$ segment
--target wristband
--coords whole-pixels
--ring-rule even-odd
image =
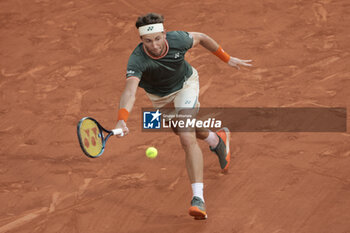
[[[214,52],[212,53],[215,55],[220,58],[220,59],[226,63],[228,63],[230,59],[230,55],[223,50],[221,46],[219,46],[219,48]]]
[[[124,120],[126,122],[128,118],[129,114],[129,113],[126,108],[122,108],[118,110],[118,121],[120,120]]]

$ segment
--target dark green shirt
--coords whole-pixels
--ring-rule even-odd
[[[153,58],[146,54],[143,47],[143,42],[138,45],[130,56],[127,67],[127,72],[126,77],[136,77],[140,78],[139,86],[145,89],[146,92],[160,96],[166,96],[182,88],[184,83],[192,74],[192,67],[185,59],[185,54],[192,46],[193,42],[193,38],[188,32],[180,31],[171,31],[166,34],[166,39],[168,43],[169,50],[165,56],[159,59]]]

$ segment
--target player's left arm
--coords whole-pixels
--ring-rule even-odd
[[[189,33],[193,38],[193,43],[192,48],[198,45],[199,44],[210,51],[211,52],[225,62],[234,67],[238,69],[240,69],[239,65],[244,66],[252,66],[251,62],[253,61],[251,60],[244,60],[234,57],[232,57],[222,49],[222,47],[213,39],[207,35],[203,33],[197,32],[189,32]]]

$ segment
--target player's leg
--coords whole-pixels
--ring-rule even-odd
[[[182,147],[185,152],[186,156],[186,166],[189,178],[191,182],[192,183],[196,183],[203,182],[203,158],[201,150],[197,142],[196,135],[195,137],[195,132],[181,131],[181,129],[178,133],[178,134],[180,141]],[[202,193],[200,198],[204,199]]]
[[[191,206],[189,209],[189,214],[194,217],[198,219],[203,219],[207,218],[206,208],[205,206],[203,194],[203,156],[196,139],[195,132],[181,132],[181,130],[178,134],[183,148],[185,152],[186,156],[186,165],[187,171],[191,184],[193,194],[191,202]]]
[[[189,209],[189,214],[194,217],[198,219],[203,219],[207,218],[206,209],[204,201],[203,192],[203,157],[202,152],[197,142],[196,134],[194,128],[193,130],[185,129],[177,129],[177,136],[178,134],[183,149],[184,149],[186,157],[186,165],[187,171],[191,185],[193,194],[191,202],[191,206]]]
[[[205,219],[207,215],[206,212],[203,195],[203,158],[202,153],[197,143],[195,131],[193,129],[192,131],[184,130],[181,132],[177,129],[172,128],[177,135],[179,136],[181,144],[185,152],[186,156],[186,165],[189,178],[192,186],[193,196],[189,213],[196,218],[201,219]],[[185,106],[185,104],[189,104],[195,107],[197,102],[199,91],[199,86],[199,84],[194,96],[190,97],[190,101],[185,101],[189,99],[182,98],[179,94],[180,91],[173,93],[168,96],[164,97],[160,97],[147,93],[148,96],[152,103],[154,108],[160,109],[164,112],[163,110],[172,112],[172,108],[175,114],[177,113],[174,107]],[[180,113],[187,114],[190,112],[177,112]],[[176,102],[175,98],[180,96]],[[179,105],[175,106],[175,103]],[[191,110],[196,108],[190,108]]]
[[[223,128],[217,131],[218,132],[213,132],[210,130],[202,128],[196,128],[196,137],[201,140],[203,140],[208,143],[210,150],[214,152],[218,157],[221,168],[223,172],[227,172],[230,162],[230,150],[229,146],[230,138],[230,133],[227,128]],[[193,73],[191,77],[185,82],[183,87],[176,96],[174,100],[175,109],[183,107],[187,109],[196,109],[198,114],[200,104],[198,100],[199,94],[199,79],[198,72],[193,68]],[[194,112],[194,116],[197,114]]]
[[[189,214],[194,217],[198,219],[204,219],[207,217],[203,194],[203,156],[200,148],[197,142],[196,134],[195,129],[182,129],[178,128],[173,130],[179,136],[181,144],[185,152],[186,156],[186,165],[188,174],[191,184],[193,195],[191,203],[191,207],[189,209]],[[198,100],[199,92],[199,86],[198,73],[194,68],[193,75],[184,83],[183,87],[176,96],[174,100],[174,103],[176,111],[179,115],[194,117],[198,112],[199,104]],[[179,117],[183,120],[186,120],[186,117]]]

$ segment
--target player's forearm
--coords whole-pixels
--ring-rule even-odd
[[[120,100],[120,102],[118,112],[118,121],[122,120],[122,121],[126,122],[129,116],[129,114],[131,111],[135,101],[135,93],[130,92],[132,91],[125,90],[122,94]]]
[[[193,43],[192,47],[194,47],[198,45],[199,44],[203,46],[203,47],[207,49],[223,61],[231,66],[233,66],[239,69],[238,65],[250,66],[252,66],[246,62],[251,62],[251,60],[242,60],[235,58],[232,57],[226,52],[223,49],[216,41],[207,35],[203,33],[197,32],[189,32],[189,33],[193,38]]]
[[[213,39],[207,35],[202,33],[200,35],[200,45],[201,45],[205,48],[209,50],[210,52],[214,52],[219,48],[219,44]]]
[[[202,35],[201,41],[200,39],[200,44],[222,60],[226,63],[228,63],[230,59],[230,55],[226,53],[216,41],[210,37],[204,34],[200,34]]]
[[[202,33],[200,35],[200,39],[199,43],[215,55],[219,57],[220,59],[226,63],[228,63],[230,59],[230,55],[226,53],[216,41],[210,37]]]
[[[136,92],[140,79],[136,78],[128,78],[126,81],[126,85],[120,99],[120,102],[118,112],[118,121],[122,120],[125,122],[127,121],[129,114],[129,113],[132,109],[135,101]]]
[[[132,109],[136,98],[135,99],[135,94],[130,91],[124,91],[121,96],[120,100],[119,109],[125,108],[128,112],[131,112]]]

